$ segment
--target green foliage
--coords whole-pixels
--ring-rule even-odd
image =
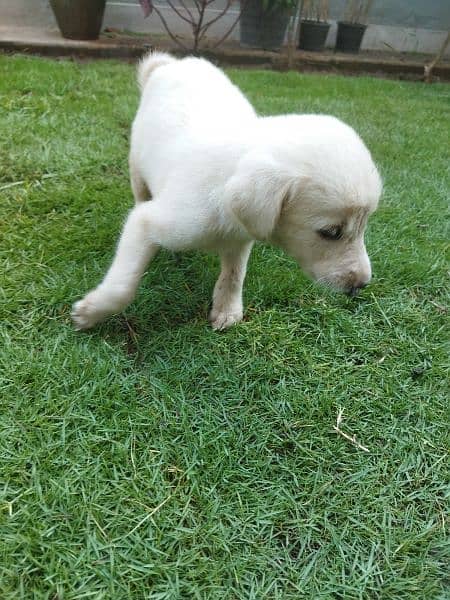
[[[283,9],[287,11],[294,11],[297,5],[297,0],[261,0],[264,10],[270,13],[274,10]]]
[[[447,231],[444,223],[450,180],[445,151],[449,137],[449,87],[372,79],[232,70],[229,74],[262,113],[321,112],[334,114],[355,126],[371,149],[384,177],[385,191],[381,206],[370,222],[367,243],[374,267],[374,282],[354,301],[309,283],[286,255],[260,244],[252,255],[245,291],[246,321],[222,335],[212,332],[205,319],[218,267],[216,258],[198,253],[174,256],[164,251],[157,257],[126,315],[116,316],[86,335],[74,332],[69,319],[70,304],[98,281],[111,259],[117,236],[132,200],[127,177],[128,134],[138,100],[133,67],[112,62],[82,63],[19,57],[0,57],[1,178],[2,292],[0,336],[0,460],[0,598],[5,599],[293,599],[379,599],[442,600],[448,597],[448,352]],[[342,429],[369,449],[365,454],[333,430],[340,407],[345,408]]]

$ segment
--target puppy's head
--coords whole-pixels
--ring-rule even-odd
[[[365,145],[352,129],[334,118],[310,115],[268,119],[272,164],[266,163],[267,174],[260,171],[256,178],[253,200],[247,200],[243,222],[254,237],[270,241],[280,246],[297,260],[304,271],[315,280],[352,295],[371,280],[371,267],[364,243],[364,233],[369,215],[376,209],[382,189],[381,179]]]
[[[305,272],[315,280],[352,295],[368,284],[371,278],[371,267],[364,243],[364,233],[369,216],[376,208],[381,189],[378,173],[373,167],[362,189],[348,188],[337,190],[307,179],[293,183],[283,203],[279,218],[272,233],[272,240],[294,257]]]

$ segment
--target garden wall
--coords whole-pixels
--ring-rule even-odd
[[[407,52],[436,53],[450,27],[450,0],[375,0],[369,19],[370,23],[363,41],[363,49]],[[2,28],[23,26],[49,28],[57,27],[48,0],[0,0],[0,24]],[[107,0],[104,23],[104,27],[112,27],[135,32],[162,34],[164,31],[156,13],[145,20],[136,0]],[[345,0],[331,0],[330,5],[330,19],[333,24],[327,40],[327,46],[334,47],[336,28],[335,22],[342,16]],[[189,35],[188,25],[174,15],[164,0],[157,0],[157,4],[161,6],[171,27],[180,35]],[[209,30],[212,37],[219,37],[237,16],[237,6]],[[224,0],[216,0],[217,8],[214,13],[223,6]],[[237,26],[231,37],[238,39],[239,31]],[[450,46],[446,54],[450,57]]]

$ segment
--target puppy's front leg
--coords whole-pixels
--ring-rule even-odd
[[[213,329],[218,330],[223,330],[242,320],[243,314],[242,291],[247,265],[253,242],[249,242],[220,253],[221,263],[221,272],[215,286],[213,294],[213,305],[209,317]]]
[[[140,279],[148,263],[155,256],[160,246],[152,241],[151,232],[155,225],[152,219],[153,202],[137,206],[131,211],[124,227],[113,262],[101,284],[82,299],[74,304],[72,316],[76,329],[80,330],[89,329],[109,315],[122,311],[133,299]]]

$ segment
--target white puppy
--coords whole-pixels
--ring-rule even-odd
[[[113,262],[102,283],[74,305],[72,316],[77,329],[87,329],[111,314],[121,311],[132,301],[142,274],[161,246],[173,250],[202,249],[217,252],[221,259],[221,273],[215,286],[210,320],[214,329],[224,329],[241,320],[243,315],[242,288],[248,259],[254,240],[268,241],[285,249],[312,278],[351,294],[370,282],[371,270],[363,239],[367,218],[376,208],[382,187],[380,178],[369,152],[354,130],[334,117],[319,115],[294,115],[260,118],[246,99],[221,71],[205,60],[191,57],[178,60],[165,53],[154,53],[141,60],[137,76],[143,95],[132,127],[130,160],[131,183],[136,203],[125,224]]]

